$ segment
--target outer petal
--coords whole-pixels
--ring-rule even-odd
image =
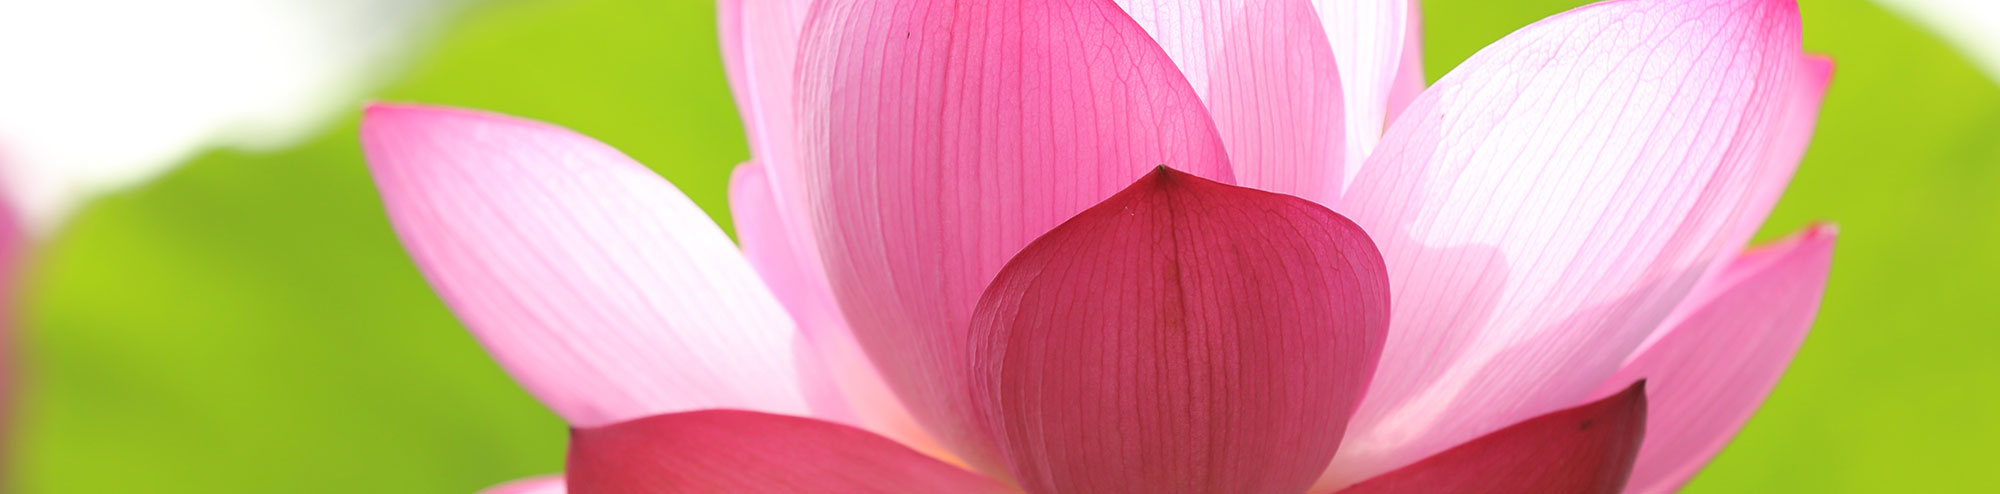
[[[521,119],[449,109],[378,105],[369,108],[362,124],[362,142],[390,219],[406,248],[432,286],[495,358],[525,387],[572,424],[590,426],[665,412],[714,407],[737,407],[788,413],[806,412],[793,362],[793,325],[780,306],[722,232],[696,206],[664,180],[612,148],[564,129]]]
[[[816,3],[803,41],[800,73],[803,164],[818,246],[838,301],[865,350],[914,415],[958,455],[990,474],[1001,470],[988,441],[971,428],[965,386],[966,328],[979,293],[1007,259],[1032,239],[1162,163],[1224,180],[1231,176],[1223,148],[1199,99],[1152,40],[1110,0],[1051,0],[940,2],[924,0],[829,0]]]
[[[1644,378],[1651,384],[1652,411],[1645,443],[1632,478],[1633,492],[1669,492],[1678,488],[1730,440],[1773,388],[1804,339],[1818,309],[1829,270],[1836,235],[1832,226],[1820,225],[1735,260],[1717,281],[1717,293],[1611,378],[1599,392],[1610,392],[1618,383]]]
[[[569,488],[577,494],[679,492],[752,493],[1002,493],[1008,490],[997,482],[960,469],[861,430],[811,419],[733,410],[709,410],[657,416],[573,432],[568,461]]]
[[[1230,155],[1238,184],[1302,197],[1325,204],[1334,204],[1338,194],[1344,158],[1342,140],[1347,138],[1343,118],[1341,81],[1332,50],[1310,0],[1119,0],[1120,4],[1158,41],[1207,104]]]
[[[1346,168],[1340,183],[1351,184],[1380,138],[1389,119],[1392,97],[1399,89],[1407,91],[1410,75],[1414,72],[1416,89],[1422,89],[1419,19],[1416,0],[1313,0],[1341,72],[1345,99],[1346,123]]]
[[[1390,268],[1396,306],[1384,363],[1327,481],[1333,485],[1385,470],[1507,424],[1582,400],[1616,370],[1719,257],[1732,252],[1730,226],[1754,199],[1764,169],[1800,63],[1798,9],[1788,0],[1630,0],[1590,5],[1529,26],[1478,53],[1419,97],[1387,135],[1345,202],[1349,214],[1377,238]]]
[[[796,230],[787,230],[780,217],[764,165],[746,162],[734,171],[730,186],[730,205],[744,253],[797,323],[828,375],[804,377],[806,382],[829,382],[837,396],[822,401],[839,401],[841,407],[851,410],[854,416],[820,414],[821,418],[860,426],[931,454],[942,454],[939,446],[913,420],[861,350],[834,302],[822,271],[804,266],[805,255],[797,246],[811,239],[792,238]]]
[[[982,298],[972,324],[975,399],[1021,486],[1031,492],[1300,492],[1312,484],[1329,460],[1375,366],[1388,323],[1387,277],[1380,256],[1362,229],[1326,208],[1294,197],[1219,184],[1163,168],[1031,243],[1003,269]]]
[[[1623,391],[1592,403],[1544,415],[1495,432],[1341,491],[1342,494],[1437,493],[1475,492],[1497,494],[1544,494],[1593,493],[1616,494],[1626,485],[1643,438],[1647,438],[1648,409],[1644,382],[1622,386]]]
[[[566,494],[567,491],[564,478],[559,474],[518,480],[499,485],[480,491],[480,494]]]

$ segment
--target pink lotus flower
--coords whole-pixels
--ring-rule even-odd
[[[566,477],[529,480],[496,491],[658,492],[1459,492],[1651,492],[1675,489],[1732,436],[1773,386],[1810,325],[1825,281],[1834,235],[1826,225],[1744,252],[1803,154],[1832,65],[1800,52],[1798,9],[1790,0],[1617,0],[1562,13],[1498,40],[1426,89],[1416,71],[1416,12],[1406,0],[1317,2],[1302,0],[722,1],[723,45],[756,160],[737,169],[730,194],[743,251],[671,185],[608,146],[548,124],[458,110],[384,105],[369,108],[361,137],[393,225],[434,289],[511,374],[574,427]]]

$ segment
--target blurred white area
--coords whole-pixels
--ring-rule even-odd
[[[449,0],[0,0],[0,182],[35,233],[46,233],[82,199],[150,177],[205,150],[220,146],[252,150],[278,150],[307,137],[339,112],[356,110],[360,98],[404,58],[410,45],[442,19]]]
[[[1931,28],[1956,47],[1991,79],[2000,81],[2000,0],[1877,0],[1884,6]]]

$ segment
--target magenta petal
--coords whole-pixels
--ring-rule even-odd
[[[1362,229],[1326,208],[1295,197],[1220,184],[1163,168],[1034,241],[1006,266],[982,298],[972,326],[975,401],[1020,484],[1031,492],[1301,492],[1311,484],[1334,454],[1338,436],[1364,391],[1387,330],[1387,278],[1379,255]]]
[[[1711,267],[1735,252],[1731,227],[1758,197],[1778,127],[1793,96],[1801,59],[1798,10],[1790,0],[1627,0],[1592,4],[1525,27],[1479,52],[1419,96],[1394,124],[1346,196],[1341,209],[1375,237],[1390,268],[1395,311],[1381,367],[1324,486],[1336,486],[1396,467],[1478,435],[1586,399],[1661,323]]]
[[[600,427],[573,430],[568,459],[568,487],[574,494],[691,493],[1008,493],[1003,484],[950,465],[863,430],[813,419],[733,410],[706,410],[656,416]]]
[[[966,328],[979,293],[1021,246],[1163,163],[1225,181],[1231,176],[1227,156],[1200,100],[1158,46],[1110,0],[963,2],[919,0],[827,0],[816,3],[801,46],[800,108],[806,192],[819,251],[836,297],[863,348],[914,415],[960,457],[989,474],[1002,471],[989,443],[973,430],[965,396]]]
[[[1343,122],[1342,82],[1333,50],[1310,0],[1119,0],[1121,6],[1158,41],[1207,104],[1229,154],[1238,185],[1299,196],[1330,206],[1337,199],[1345,158],[1342,141],[1349,138]]]
[[[1820,225],[1740,257],[1717,278],[1715,293],[1698,304],[1690,314],[1613,376],[1600,392],[1611,392],[1618,382],[1648,379],[1652,401],[1646,442],[1640,453],[1631,484],[1633,492],[1669,492],[1678,488],[1730,440],[1772,390],[1806,336],[1816,314],[1826,282],[1836,236],[1832,226]]]
[[[368,109],[361,128],[363,147],[389,217],[403,245],[437,293],[502,366],[540,400],[573,425],[588,426],[689,409],[732,407],[788,413],[806,413],[794,362],[794,325],[746,261],[707,215],[665,180],[609,146],[565,129],[533,121],[469,111],[412,106],[374,105]]]
[[[1592,403],[1539,416],[1457,446],[1416,463],[1342,490],[1341,494],[1447,493],[1528,494],[1617,494],[1626,484],[1647,429],[1648,415],[1645,383],[1627,384],[1621,392]]]

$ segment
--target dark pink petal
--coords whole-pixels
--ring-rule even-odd
[[[432,287],[502,366],[539,399],[573,425],[590,426],[661,413],[719,407],[747,408],[784,413],[807,413],[794,363],[794,325],[742,256],[704,212],[665,180],[611,147],[562,128],[528,120],[462,110],[374,104],[362,120],[361,137],[368,164],[397,235]]]
[[[801,379],[809,383],[832,382],[839,397],[820,401],[840,401],[842,407],[854,413],[851,418],[818,414],[819,418],[856,425],[931,453],[938,448],[898,401],[858,345],[834,302],[822,271],[806,265],[806,256],[798,247],[811,239],[795,238],[798,231],[786,228],[780,217],[765,165],[747,162],[736,169],[730,183],[729,201],[738,236],[746,257],[799,325],[801,332],[823,367],[802,366],[802,370],[825,370],[829,375]]]
[[[1712,295],[1705,298],[1658,341],[1638,354],[1603,387],[1601,393],[1615,392],[1616,383],[1647,379],[1652,403],[1647,428],[1647,437],[1631,479],[1632,492],[1669,492],[1679,487],[1721,449],[1752,415],[1777,382],[1805,338],[1817,312],[1829,271],[1836,234],[1831,225],[1817,225],[1789,238],[1745,254],[1724,270]]]
[[[816,244],[838,302],[863,347],[913,414],[960,457],[989,473],[1002,471],[988,440],[972,428],[965,382],[966,329],[979,294],[1009,257],[1034,238],[1162,164],[1225,180],[1231,176],[1226,153],[1200,100],[1158,46],[1110,0],[1052,0],[940,2],[928,0],[826,0],[815,3],[801,45],[799,84],[802,163]]]
[[[1344,157],[1342,141],[1349,138],[1343,119],[1342,83],[1332,47],[1310,0],[1119,0],[1120,5],[1157,40],[1208,106],[1229,153],[1238,185],[1303,197],[1324,204],[1333,204],[1340,189]]]
[[[1412,464],[1340,491],[1344,494],[1444,493],[1531,494],[1618,494],[1625,484],[1645,435],[1648,411],[1644,382],[1627,384],[1622,391],[1596,402],[1539,416],[1478,438]]]
[[[568,460],[568,489],[575,494],[694,493],[1001,493],[1009,491],[1002,484],[924,455],[885,438],[851,427],[805,418],[732,410],[706,410],[656,416],[600,427],[573,430]]]
[[[1313,0],[1340,67],[1345,98],[1346,141],[1345,174],[1340,178],[1343,184],[1351,183],[1380,139],[1394,110],[1400,110],[1416,93],[1409,90],[1414,75],[1414,89],[1421,90],[1423,85],[1421,62],[1418,6],[1416,0]]]
[[[1364,392],[1387,327],[1387,282],[1380,258],[1364,231],[1326,208],[1299,198],[1221,184],[1163,168],[1034,241],[1007,265],[982,298],[972,324],[974,389],[986,425],[999,439],[1014,477],[1030,492],[1302,492],[1333,456],[1339,433]]]
[[[1418,97],[1391,128],[1343,200],[1343,210],[1376,237],[1390,268],[1395,314],[1380,370],[1324,485],[1335,486],[1394,468],[1465,440],[1587,398],[1659,325],[1715,263],[1724,262],[1736,249],[1733,225],[1769,185],[1770,149],[1782,140],[1778,130],[1794,97],[1801,66],[1798,7],[1790,0],[1625,0],[1592,4],[1525,27],[1477,53]]]

